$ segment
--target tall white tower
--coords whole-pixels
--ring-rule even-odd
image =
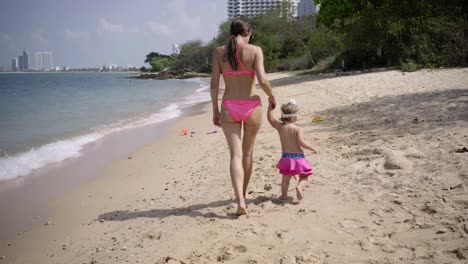
[[[34,62],[35,60],[35,69],[40,71],[44,69],[43,62],[43,53],[41,52],[37,52],[36,51],[34,59],[35,58]]]
[[[53,53],[51,52],[43,52],[43,69],[48,71],[53,69]]]
[[[178,45],[179,44],[173,43],[172,46],[172,54],[178,54],[180,53],[180,49]]]

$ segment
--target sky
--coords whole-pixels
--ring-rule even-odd
[[[167,54],[171,53],[173,43],[182,44],[190,40],[197,40],[208,41],[217,35],[219,25],[227,19],[227,0],[0,0],[0,65],[7,66],[11,65],[11,59],[21,55],[23,49],[27,50],[32,58],[37,51],[53,51],[53,60],[54,66],[84,67],[99,66],[112,64],[144,66],[145,55],[152,51]]]

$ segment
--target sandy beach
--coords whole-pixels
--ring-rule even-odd
[[[108,166],[102,176],[90,181],[50,202],[50,216],[9,240],[0,243],[0,263],[261,263],[468,263],[468,125],[468,68],[456,69],[426,70],[410,73],[391,71],[355,74],[337,77],[331,74],[293,76],[288,73],[269,74],[279,104],[295,98],[300,108],[297,124],[304,128],[306,139],[319,151],[318,155],[306,154],[315,171],[305,192],[305,200],[299,205],[279,200],[281,178],[275,167],[281,153],[279,138],[265,119],[257,138],[254,153],[254,168],[247,201],[249,217],[233,215],[235,207],[229,173],[229,154],[222,130],[211,124],[211,105],[205,104],[193,109],[192,113],[173,122],[162,139],[147,145]],[[180,131],[184,128],[196,133],[182,137]],[[324,121],[311,122],[315,115],[324,116]],[[289,195],[294,195],[292,183]]]

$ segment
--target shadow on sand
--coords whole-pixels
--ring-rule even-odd
[[[162,209],[153,209],[145,211],[138,211],[120,210],[104,213],[98,216],[98,220],[105,221],[124,221],[139,218],[156,218],[160,219],[172,216],[178,216],[201,217],[207,218],[230,219],[236,219],[239,217],[232,213],[225,213],[222,215],[215,212],[210,212],[204,213],[199,210],[210,208],[226,207],[234,202],[233,200],[223,200],[204,204],[197,204],[185,207]],[[255,199],[250,199],[247,201],[247,205],[251,204],[258,205],[268,201],[278,205],[283,205],[286,203],[291,203],[291,201],[280,201],[279,199],[265,196],[260,196]]]
[[[398,96],[387,96],[373,99],[367,102],[360,103],[329,109],[316,114],[326,116],[325,121],[319,124],[311,123],[305,125],[305,127],[314,126],[319,130],[338,131],[344,133],[369,132],[376,132],[389,135],[398,136],[413,135],[430,132],[434,132],[438,130],[456,126],[466,126],[468,122],[468,89],[454,89],[450,90],[407,94]]]
[[[380,72],[389,71],[393,70],[381,69],[376,70],[362,71],[352,71],[343,73],[338,76],[333,72],[325,71],[321,71],[307,72],[282,78],[276,79],[270,81],[271,85],[274,87],[289,85],[302,83],[304,82],[319,81],[324,79],[339,78],[346,76],[354,76],[373,73]]]

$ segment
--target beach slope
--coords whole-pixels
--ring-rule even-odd
[[[316,170],[305,193],[305,200],[299,205],[278,200],[281,177],[275,168],[281,152],[278,136],[265,120],[257,138],[254,153],[254,167],[248,198],[249,217],[234,217],[235,207],[229,173],[229,153],[222,131],[211,124],[211,106],[205,105],[172,124],[165,138],[147,146],[112,164],[101,177],[51,202],[52,216],[0,246],[1,263],[310,263],[462,263],[468,259],[468,96],[468,68],[444,70],[424,70],[404,74],[398,71],[356,74],[338,77],[326,74],[293,76],[287,73],[270,74],[279,104],[294,98],[300,107],[298,125],[304,128],[306,139],[319,151],[318,155],[305,155]],[[197,133],[180,136],[183,127]],[[324,121],[312,122],[313,116],[324,116]],[[294,182],[289,193],[293,197]]]

